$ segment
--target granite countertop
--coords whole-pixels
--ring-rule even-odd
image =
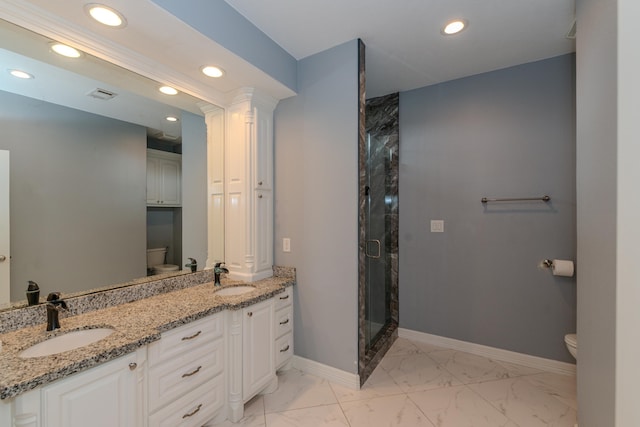
[[[294,284],[294,279],[283,277],[272,277],[251,283],[255,290],[241,295],[227,296],[216,295],[216,289],[211,282],[87,313],[60,319],[61,329],[47,333],[44,323],[0,335],[2,346],[0,353],[0,399],[6,399],[66,376],[92,367],[132,352],[141,347],[160,339],[161,333],[224,310],[237,310],[264,300],[284,291],[286,287]],[[48,338],[71,331],[102,327],[113,328],[115,332],[98,342],[73,350],[49,356],[24,359],[18,356],[21,351]],[[223,288],[245,284],[237,281],[223,280]]]

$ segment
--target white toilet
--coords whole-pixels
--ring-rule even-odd
[[[573,357],[577,359],[577,335],[575,334],[566,334],[564,338],[566,346]]]
[[[166,254],[167,250],[166,246],[161,248],[147,249],[147,267],[151,272],[153,274],[159,274],[174,271],[180,270],[178,265],[169,264],[165,264]]]

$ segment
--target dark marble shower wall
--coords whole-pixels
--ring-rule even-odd
[[[359,373],[362,385],[366,381],[397,336],[398,318],[398,187],[399,165],[398,159],[399,143],[399,98],[398,93],[367,100],[361,128],[359,156],[360,184],[360,276],[359,296],[360,300],[359,339]],[[367,269],[366,240],[374,238],[381,241],[381,259],[371,260]],[[367,333],[369,320],[385,324],[371,344],[367,343],[371,337]],[[367,211],[378,216],[379,221],[368,221]],[[375,286],[377,279],[386,282],[388,286]]]

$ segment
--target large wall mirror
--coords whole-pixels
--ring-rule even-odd
[[[64,58],[51,51],[52,40],[4,21],[0,21],[0,150],[9,151],[10,189],[9,202],[10,210],[9,237],[0,232],[0,239],[10,239],[10,278],[7,284],[0,276],[0,287],[9,287],[11,303],[19,305],[25,298],[28,281],[38,282],[43,298],[49,292],[77,293],[134,281],[148,277],[147,248],[168,247],[166,262],[182,268],[174,274],[185,274],[187,258],[197,258],[199,271],[211,255],[208,246],[213,232],[222,252],[224,248],[224,224],[207,217],[207,164],[213,154],[207,150],[207,129],[203,111],[217,108],[183,93],[173,96],[161,95],[156,82],[86,54],[76,59]],[[148,148],[181,154],[181,201],[167,206],[147,200],[148,167]],[[31,73],[32,79],[17,79],[8,72],[14,69]]]

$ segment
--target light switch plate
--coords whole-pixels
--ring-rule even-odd
[[[291,252],[290,239],[291,238],[283,238],[282,243],[283,246],[282,247],[283,252]]]
[[[433,232],[444,232],[444,220],[431,220],[430,223],[430,231]]]

